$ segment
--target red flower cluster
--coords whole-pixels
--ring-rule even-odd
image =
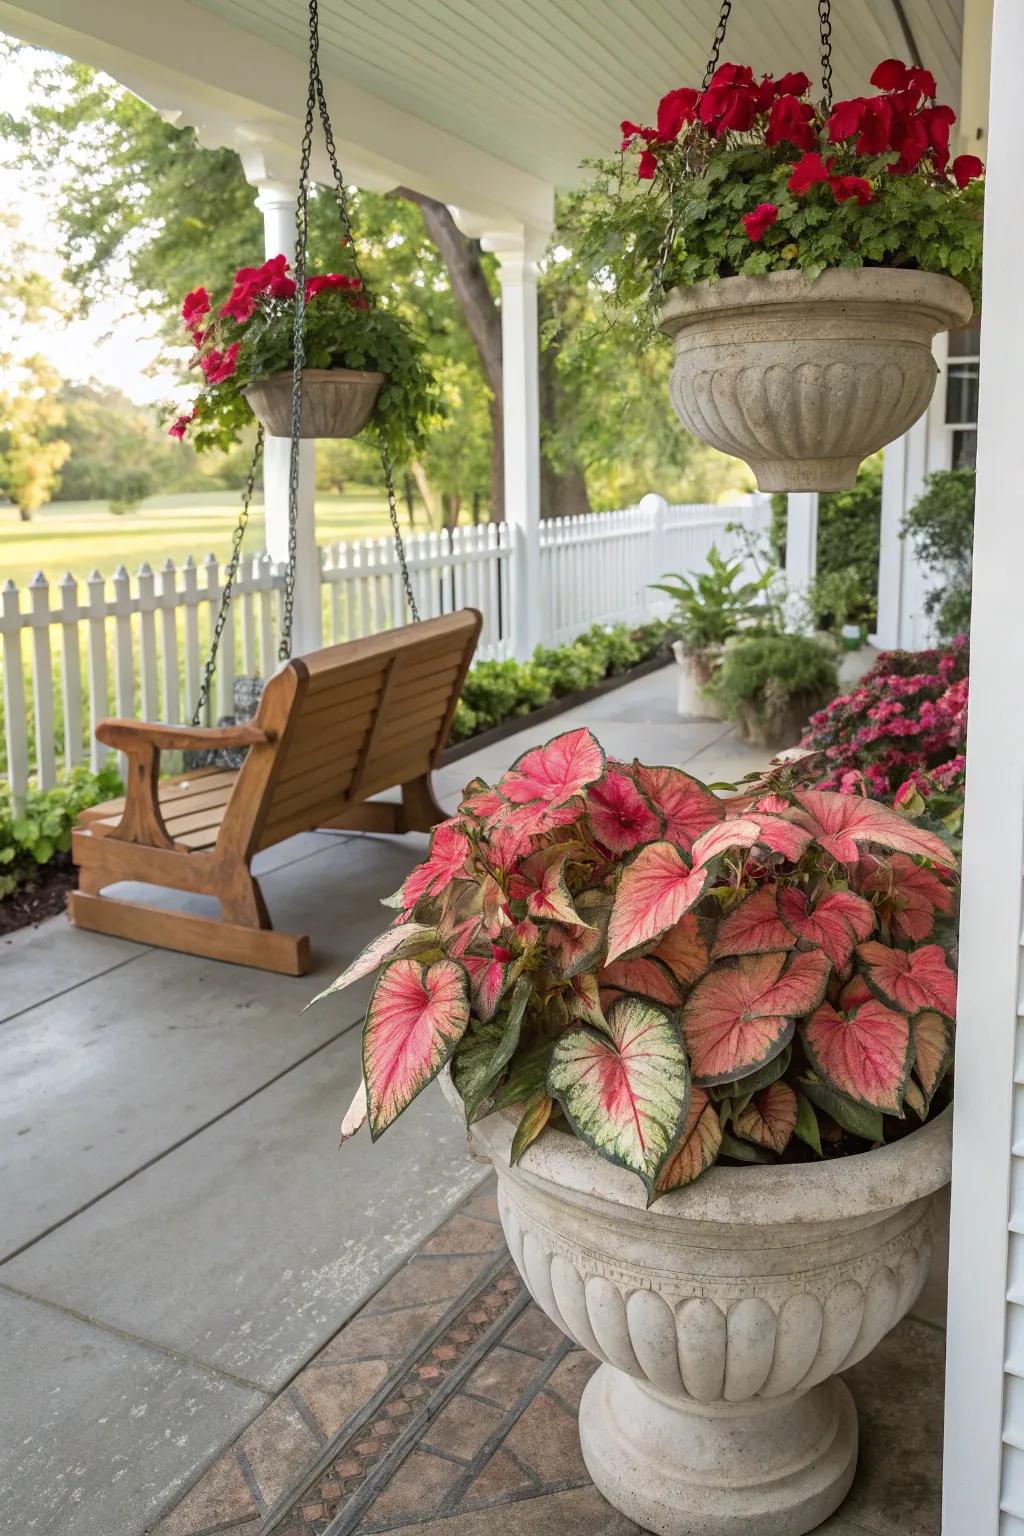
[[[196,346],[201,345],[204,338],[203,321],[211,308],[211,303],[209,295],[204,287],[200,286],[185,296],[181,312],[183,324]]]
[[[296,290],[294,280],[287,275],[289,263],[283,254],[267,259],[259,268],[245,267],[236,272],[232,292],[220,311],[221,317],[229,317],[244,324],[253,315],[257,299],[264,294],[283,299],[293,298]]]
[[[742,220],[746,233],[752,242],[759,242],[768,228],[775,223],[778,217],[778,209],[775,204],[768,202],[763,202],[753,211],[743,215]]]
[[[854,139],[857,154],[874,155],[895,151],[900,158],[888,166],[891,174],[909,174],[929,155],[937,172],[944,172],[949,158],[949,131],[956,118],[950,106],[935,104],[936,84],[930,71],[891,59],[880,64],[869,78],[882,94],[876,97],[853,98],[836,104],[827,122],[828,139],[833,144]]]
[[[215,385],[221,383],[236,372],[240,342],[233,342],[223,352],[216,348],[212,348],[200,358],[199,364],[207,385]]]
[[[825,163],[817,152],[807,152],[794,164],[787,186],[794,194],[801,195],[818,183],[828,183],[836,202],[843,202],[855,197],[861,207],[872,200],[871,185],[864,177],[833,175],[834,156]]]
[[[169,435],[175,438],[179,441],[183,440],[187,430],[195,415],[195,406],[189,413],[178,417],[169,429]]]
[[[353,293],[358,293],[362,287],[360,279],[337,273],[331,273],[311,277],[306,280],[305,287],[305,296],[307,301],[318,293],[326,289],[336,288],[346,290]]]

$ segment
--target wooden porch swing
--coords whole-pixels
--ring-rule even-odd
[[[191,725],[166,725],[116,718],[98,724],[97,739],[127,756],[127,795],[84,811],[73,835],[72,856],[79,869],[79,889],[70,897],[69,914],[76,926],[150,944],[298,976],[309,968],[309,937],[275,931],[250,863],[255,854],[300,832],[327,828],[391,833],[428,830],[446,817],[433,794],[430,775],[446,744],[454,710],[479,637],[482,616],[472,608],[421,624],[399,528],[390,459],[384,446],[381,455],[395,545],[412,626],[291,658],[304,356],[305,281],[310,157],[315,102],[323,125],[344,236],[352,241],[345,182],[337,161],[318,63],[318,0],[309,0],[309,87],[298,187],[289,501],[289,561],[286,569],[278,671],[267,683],[252,721],[212,728],[203,725],[264,441],[260,425],[209,653]],[[217,898],[221,919],[106,896],[105,887],[130,880]],[[161,751],[248,749],[240,768],[203,768],[160,782]],[[370,798],[397,785],[402,793],[398,804]]]

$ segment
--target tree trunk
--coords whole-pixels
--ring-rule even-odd
[[[434,531],[437,526],[437,515],[438,511],[435,493],[431,486],[422,463],[414,460],[410,466],[412,475],[424,506],[424,512],[429,531]]]
[[[19,517],[20,521],[26,523],[31,521],[32,515],[32,510],[19,504],[18,507]]]
[[[490,409],[492,433],[491,472],[491,520],[498,522],[505,518],[501,315],[482,267],[480,242],[464,235],[458,228],[446,204],[402,186],[392,193],[419,206],[428,234],[444,260],[452,286],[478,354],[484,375],[493,396]],[[541,454],[541,514],[547,518],[591,511],[582,465],[572,464],[561,470]],[[559,392],[556,349],[551,345],[540,354],[540,421],[553,423],[557,420]]]

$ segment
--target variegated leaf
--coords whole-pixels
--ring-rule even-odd
[[[616,961],[600,970],[597,978],[601,987],[643,996],[676,1009],[680,1002],[680,991],[667,967],[651,957]]]
[[[779,1080],[755,1094],[747,1106],[736,1115],[733,1124],[738,1135],[751,1142],[781,1155],[786,1149],[795,1131],[798,1112],[797,1097],[792,1088]]]
[[[380,974],[370,1001],[363,1032],[363,1072],[367,1087],[371,1135],[375,1140],[447,1063],[468,1026],[470,1009],[467,972],[458,962],[446,959],[424,968],[411,959],[396,960]]]
[[[715,959],[736,955],[757,954],[790,949],[796,942],[794,935],[780,918],[776,886],[767,884],[755,890],[741,901],[719,924],[710,955]]]
[[[707,869],[691,869],[673,843],[660,841],[642,848],[622,871],[616,889],[608,931],[608,962],[638,951],[665,935],[699,899],[706,887],[709,876]]]
[[[579,795],[603,775],[605,768],[604,752],[589,730],[580,728],[559,735],[541,747],[528,750],[517,759],[501,779],[499,787],[506,800],[518,804],[541,802],[548,805],[559,805]]]
[[[637,785],[664,819],[664,838],[688,852],[697,837],[724,817],[723,802],[702,784],[678,768],[656,766],[651,768],[634,761],[632,773]]]
[[[934,1010],[926,1010],[917,1015],[914,1021],[914,1037],[915,1051],[914,1072],[926,1101],[925,1107],[927,1111],[953,1060],[955,1028],[951,1019]]]
[[[825,1002],[802,1028],[802,1036],[808,1056],[817,1073],[843,1095],[867,1107],[898,1115],[902,1114],[903,1097],[912,1062],[913,1044],[911,1024],[906,1016],[886,1007],[873,997],[851,1012],[841,1014]]]
[[[632,778],[623,773],[609,771],[587,790],[587,811],[591,831],[598,842],[612,854],[620,855],[661,837],[664,830],[664,818],[656,812],[650,802],[640,791]]]
[[[682,1014],[682,1027],[694,1081],[703,1085],[734,1082],[778,1056],[792,1038],[795,1019],[813,1011],[823,998],[831,965],[818,950],[786,956],[783,952],[743,958],[739,963],[719,962],[697,983],[689,995]]]
[[[365,1080],[361,1079],[358,1087],[341,1123],[339,1141],[340,1148],[359,1131],[368,1118],[368,1100]]]
[[[875,914],[870,904],[852,892],[845,890],[829,890],[811,907],[806,892],[800,888],[784,887],[778,892],[778,910],[782,920],[797,940],[813,945],[823,950],[839,971],[847,966],[856,943],[868,938],[875,926]]]
[[[567,1032],[557,1041],[548,1074],[548,1090],[558,1100],[577,1135],[604,1157],[637,1173],[650,1191],[680,1132],[688,1109],[690,1085],[685,1053],[677,1030],[660,1008],[637,999],[620,999],[608,1012],[608,1036],[584,1029]]]
[[[864,968],[869,986],[884,1003],[912,1015],[924,1009],[937,1010],[949,1018],[956,1018],[956,976],[949,966],[943,949],[938,944],[928,944],[910,951],[892,949],[876,941],[859,945],[857,955]]]
[[[517,1127],[510,1150],[510,1161],[513,1166],[519,1161],[527,1149],[536,1140],[547,1125],[552,1112],[554,1101],[549,1095],[543,1094],[527,1105]]]
[[[795,795],[799,809],[793,813],[793,819],[806,828],[820,847],[839,863],[856,864],[865,845],[874,845],[927,858],[943,867],[954,868],[955,858],[948,846],[936,835],[923,829],[888,807],[856,795],[845,795],[830,791],[806,790]]]
[[[655,1198],[691,1183],[713,1164],[718,1155],[722,1139],[721,1123],[716,1109],[705,1090],[693,1086],[687,1115],[682,1131],[656,1181],[654,1192]]]
[[[696,912],[687,913],[665,934],[649,957],[664,962],[682,987],[687,987],[705,973],[709,964],[709,953],[707,944],[702,934]]]
[[[412,922],[390,927],[372,941],[327,988],[313,998],[308,1007],[345,988],[379,968],[387,959],[408,956],[429,948],[437,940],[437,932],[433,927]]]

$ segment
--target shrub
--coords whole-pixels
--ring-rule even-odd
[[[513,1163],[552,1122],[642,1179],[650,1202],[698,1177],[720,1157],[747,1162],[791,1161],[865,1150],[928,1118],[952,1062],[956,981],[944,924],[954,905],[954,858],[944,840],[897,811],[865,799],[796,788],[784,771],[728,804],[681,770],[608,759],[589,731],[576,728],[523,755],[493,788],[477,780],[468,785],[456,816],[434,830],[427,861],[413,870],[391,902],[398,916],[329,989],[331,993],[379,969],[363,1029],[364,1079],[343,1122],[343,1139],[367,1121],[376,1140],[448,1062],[469,1123],[491,1109],[516,1110]]]
[[[774,738],[786,732],[791,706],[802,706],[809,711],[816,702],[839,686],[832,652],[819,640],[798,634],[767,635],[740,637],[726,647],[721,664],[708,688],[722,703],[731,719],[752,722],[766,738]]]
[[[845,622],[873,626],[877,617],[877,595],[880,548],[882,468],[880,455],[862,463],[854,486],[848,490],[819,495],[816,578],[807,596],[812,619],[817,629],[838,630]],[[787,502],[785,494],[772,496],[772,540],[780,562],[785,561]]]
[[[819,776],[823,788],[856,791],[864,784],[872,795],[891,799],[909,777],[927,774],[962,756],[966,737],[968,649],[965,637],[960,637],[945,648],[919,652],[882,652],[851,694],[839,696],[812,717],[801,746],[823,755],[825,774]]]
[[[0,899],[10,895],[20,886],[34,880],[40,869],[70,850],[72,829],[81,810],[122,793],[122,785],[115,766],[110,763],[96,775],[84,768],[74,768],[60,784],[47,791],[30,790],[23,810],[15,812],[8,789],[0,789]]]
[[[901,529],[902,536],[911,538],[917,557],[935,581],[925,600],[925,611],[934,619],[938,635],[946,640],[968,631],[970,623],[975,492],[975,470],[964,468],[933,473],[926,478],[924,493],[906,514]]]
[[[766,604],[766,597],[776,578],[776,569],[771,565],[753,581],[739,583],[746,561],[742,558],[727,562],[719,553],[715,545],[708,552],[708,570],[692,576],[671,573],[653,587],[669,596],[675,604],[673,621],[685,652],[691,656],[722,644],[743,630],[771,620],[772,612]]]

